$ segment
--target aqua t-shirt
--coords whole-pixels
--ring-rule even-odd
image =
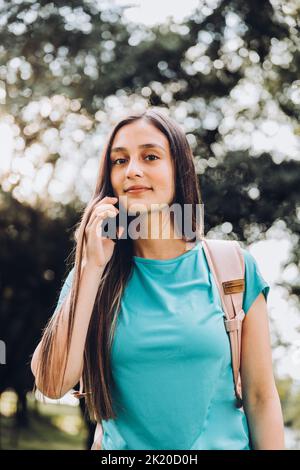
[[[163,449],[186,450],[250,450],[250,434],[244,410],[236,408],[229,338],[224,325],[224,315],[217,287],[208,265],[200,240],[192,249],[175,258],[163,260],[133,257],[134,266],[133,273],[123,293],[112,349],[111,365],[115,386],[113,390],[113,400],[117,418],[102,421],[103,432],[102,449],[109,450],[134,449],[159,450]],[[242,307],[246,313],[261,291],[267,300],[270,288],[260,273],[256,260],[248,250],[242,248],[245,262],[245,289]],[[71,285],[73,273],[71,269],[60,294],[58,305],[62,302]]]

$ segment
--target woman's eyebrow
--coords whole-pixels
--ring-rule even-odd
[[[147,144],[142,144],[137,147],[140,148],[159,148],[165,152],[165,150],[161,145],[153,143],[145,143]],[[129,150],[125,147],[115,147],[111,149],[111,153],[116,152]]]

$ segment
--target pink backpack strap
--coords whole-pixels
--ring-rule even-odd
[[[217,240],[202,238],[202,244],[205,255],[219,292],[224,314],[224,322],[226,330],[229,335],[231,350],[232,365],[237,407],[242,407],[242,395],[240,371],[241,351],[241,341],[242,325],[245,315],[242,307],[243,303],[243,293],[245,289],[245,279],[244,281],[245,267],[244,258],[239,243],[234,240]]]

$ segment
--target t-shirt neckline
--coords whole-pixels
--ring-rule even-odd
[[[201,240],[197,240],[195,246],[189,250],[188,250],[184,253],[176,257],[162,260],[158,259],[146,258],[133,255],[133,260],[138,263],[144,264],[161,265],[165,265],[169,264],[176,263],[192,255],[201,247],[202,247]]]

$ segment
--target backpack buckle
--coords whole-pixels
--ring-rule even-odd
[[[242,322],[245,316],[245,314],[244,310],[240,310],[240,312],[232,319],[227,320],[225,316],[224,319],[225,317],[224,321],[226,330],[228,332],[239,330],[241,327]]]

